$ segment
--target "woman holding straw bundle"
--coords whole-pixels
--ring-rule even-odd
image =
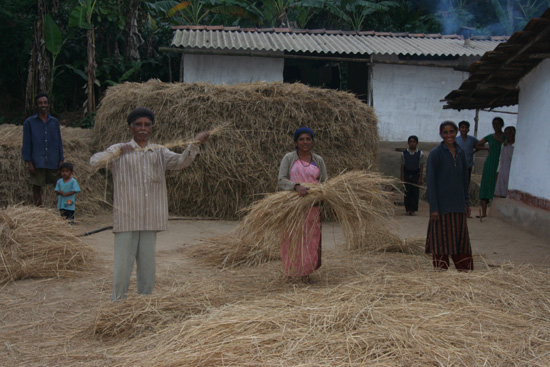
[[[294,190],[299,197],[307,196],[309,188],[305,184],[314,184],[327,181],[327,172],[324,160],[318,155],[311,152],[314,140],[314,134],[312,130],[306,127],[301,127],[294,132],[295,151],[286,154],[283,158],[280,165],[278,179],[279,188],[283,190]],[[309,275],[321,266],[321,228],[320,207],[318,205],[312,207],[307,214],[307,219],[304,224],[301,239],[293,241],[293,233],[288,233],[283,240],[282,244],[281,253],[284,275],[291,277],[302,277],[305,281],[309,281]]]
[[[430,218],[426,243],[426,253],[433,253],[433,265],[435,269],[446,270],[449,266],[449,255],[452,259],[458,271],[473,271],[473,262],[472,253],[467,225],[467,218],[470,214],[470,202],[468,190],[469,183],[468,176],[468,169],[464,152],[456,142],[458,128],[453,121],[444,121],[440,126],[440,135],[443,139],[442,143],[431,151],[428,158],[426,178],[427,182],[427,194],[430,207]]]

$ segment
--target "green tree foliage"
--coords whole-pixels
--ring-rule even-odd
[[[22,0],[18,1],[8,0],[0,0],[0,41],[0,114],[5,122],[15,122],[19,120],[18,111],[24,111],[25,92],[30,44],[33,33],[33,27],[36,16],[35,5],[35,0]]]
[[[95,62],[93,69],[94,98],[99,98],[109,86],[126,81],[145,81],[153,77],[165,81],[177,81],[179,73],[179,57],[159,52],[157,48],[167,46],[171,43],[173,25],[216,25],[250,27],[275,27],[339,29],[353,31],[369,30],[395,32],[460,34],[466,29],[477,35],[508,35],[524,27],[530,18],[540,15],[550,4],[550,0],[190,0],[186,1],[154,0],[66,0],[53,2],[56,11],[43,14],[44,40],[52,71],[50,77],[56,112],[81,111],[89,96],[85,91],[90,75],[90,66]],[[0,72],[0,121],[22,121],[26,92],[30,50],[34,35],[38,5],[50,2],[33,0],[0,0]],[[91,44],[94,52],[95,61],[89,58]],[[93,43],[90,44],[90,31],[93,31]]]

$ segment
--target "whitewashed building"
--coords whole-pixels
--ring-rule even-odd
[[[459,109],[496,108],[513,105],[518,105],[516,142],[510,172],[508,194],[506,199],[495,199],[490,215],[498,216],[529,229],[538,234],[550,239],[550,139],[547,135],[550,119],[550,8],[541,17],[532,19],[522,31],[514,33],[507,42],[500,45],[493,51],[486,53],[479,61],[470,66],[471,77],[458,88],[446,96],[446,108]]]
[[[473,134],[475,127],[474,118],[479,120],[477,136],[482,137],[492,132],[491,121],[497,115],[504,118],[506,125],[515,125],[517,108],[509,107],[497,112],[444,110],[441,97],[469,78],[468,66],[507,38],[502,37],[465,39],[461,36],[452,35],[330,31],[326,30],[252,29],[216,26],[179,26],[174,28],[174,36],[170,47],[161,50],[182,53],[180,80],[186,82],[207,82],[215,84],[234,84],[260,81],[271,82],[300,82],[312,86],[348,90],[373,107],[378,117],[380,139],[387,141],[405,141],[410,134],[418,135],[421,141],[439,141],[438,126],[442,120],[471,121]]]

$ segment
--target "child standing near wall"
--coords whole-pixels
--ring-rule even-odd
[[[404,198],[406,213],[406,215],[415,215],[415,212],[418,211],[419,194],[419,185],[422,185],[423,168],[425,163],[425,156],[421,150],[417,149],[418,141],[418,136],[413,135],[408,138],[408,148],[404,150],[401,156],[401,180],[405,186],[405,194]]]
[[[60,211],[61,216],[69,220],[71,224],[74,224],[75,202],[75,195],[81,191],[76,180],[72,177],[73,171],[72,163],[64,162],[60,167],[61,178],[57,181],[55,189],[58,199],[57,207]]]

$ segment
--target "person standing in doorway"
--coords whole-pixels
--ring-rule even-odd
[[[413,135],[408,138],[408,149],[404,150],[401,156],[401,180],[405,187],[404,204],[405,202],[406,215],[414,215],[418,211],[419,195],[419,186],[422,185],[423,169],[425,162],[425,156],[421,150],[417,149],[418,141],[418,136]]]
[[[43,202],[42,197],[42,187],[49,184],[55,185],[58,178],[58,170],[64,159],[62,142],[60,130],[60,125],[57,119],[49,114],[49,98],[47,94],[39,94],[35,99],[37,114],[26,119],[23,126],[22,158],[27,163],[33,195],[33,201],[36,206],[42,206]]]

